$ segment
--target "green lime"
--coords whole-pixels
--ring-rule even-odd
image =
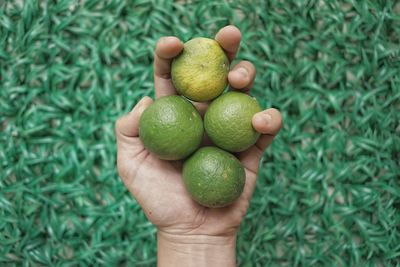
[[[153,102],[143,113],[140,118],[139,135],[146,149],[158,156],[160,159],[169,160],[177,160],[185,158],[195,151],[199,146],[202,140],[203,134],[203,125],[201,117],[195,107],[189,101],[182,97],[174,95],[162,97]]]
[[[211,103],[206,112],[204,119],[204,127],[207,134],[213,143],[219,147],[231,152],[239,152],[247,149],[257,141],[260,135],[252,126],[252,118],[254,114],[261,111],[261,109],[256,99],[246,94],[239,92],[229,92],[220,96]]]
[[[242,193],[245,183],[245,172],[243,167],[237,158],[230,153],[216,147],[203,147],[198,150],[184,163],[183,170],[183,180],[187,190],[194,200],[204,206],[214,208],[227,206],[236,200]]]
[[[184,48],[181,54],[179,55],[173,60],[172,65],[171,74],[173,83],[178,93],[194,101],[203,102],[211,100],[220,95],[226,87],[228,82],[229,61],[224,51],[216,41],[208,38],[194,38],[184,44]]]

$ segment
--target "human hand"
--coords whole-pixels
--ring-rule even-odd
[[[231,250],[235,245],[236,233],[242,219],[245,214],[255,187],[260,159],[265,149],[269,146],[281,127],[282,122],[280,113],[275,109],[268,109],[254,115],[252,122],[255,129],[262,134],[258,142],[247,150],[237,154],[246,171],[246,181],[243,193],[237,201],[225,208],[213,209],[203,207],[191,199],[184,186],[181,175],[182,169],[182,161],[162,161],[146,150],[138,136],[139,120],[142,113],[153,101],[148,97],[143,97],[130,113],[118,119],[116,123],[116,135],[118,151],[117,159],[118,171],[123,182],[142,208],[149,220],[158,228],[159,262],[162,257],[160,250],[162,246],[168,247],[174,251],[189,249],[197,253],[202,250],[197,246],[206,247],[210,253],[216,253],[219,248]],[[158,42],[155,51],[154,68],[155,97],[177,94],[170,77],[171,60],[183,50],[183,43],[175,37],[163,37]],[[249,61],[242,61],[233,67],[228,76],[230,87],[234,90],[249,92],[254,81],[256,73],[255,67]],[[240,45],[241,33],[235,26],[226,26],[219,31],[215,37],[232,62]],[[208,103],[194,103],[201,113],[205,113]],[[196,248],[190,249],[192,243],[197,244]],[[225,260],[222,266],[230,265]]]

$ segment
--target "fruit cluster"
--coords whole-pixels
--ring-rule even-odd
[[[229,61],[223,50],[216,41],[205,38],[196,38],[185,43],[182,53],[173,60],[171,73],[173,83],[177,91],[181,96],[176,95],[162,97],[157,100],[143,112],[140,120],[139,135],[146,149],[161,159],[166,160],[185,160],[182,171],[183,181],[187,190],[194,200],[202,205],[214,208],[227,206],[235,201],[242,193],[245,182],[245,171],[239,160],[231,152],[240,152],[246,150],[258,140],[259,134],[252,126],[252,116],[261,110],[256,99],[244,93],[233,91],[223,93],[228,83]],[[198,111],[190,100],[198,102],[210,102],[203,121]],[[207,137],[215,146],[201,146],[202,142]]]

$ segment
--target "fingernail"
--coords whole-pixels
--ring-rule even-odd
[[[266,124],[271,124],[269,123],[273,120],[272,119],[271,115],[270,115],[266,113],[263,114],[263,119]]]
[[[161,40],[162,43],[165,43],[170,42],[168,41],[175,39],[173,37],[167,36],[166,37],[162,37]]]
[[[136,110],[140,112],[141,114],[142,110],[141,109],[143,105],[143,99],[141,99],[130,112],[131,113],[135,112]]]
[[[248,76],[248,72],[247,69],[243,68],[245,67],[241,67],[236,70],[243,78],[246,78]]]
[[[142,112],[146,109],[146,105],[145,107],[144,103],[145,102],[143,98],[139,104],[138,109],[138,113],[140,114],[144,113]]]

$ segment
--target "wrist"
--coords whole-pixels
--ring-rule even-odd
[[[236,235],[222,236],[196,235],[176,235],[165,232],[161,230],[157,230],[158,262],[158,267],[178,266],[197,266],[205,266],[209,267],[218,266],[236,266]]]

